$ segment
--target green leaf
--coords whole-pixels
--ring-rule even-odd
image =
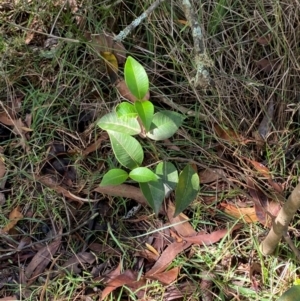
[[[172,163],[168,162],[160,162],[156,167],[155,173],[159,178],[159,180],[163,182],[165,190],[165,195],[169,195],[167,194],[172,191],[176,186],[178,182],[178,172],[176,168]]]
[[[165,193],[163,183],[160,181],[152,181],[150,182],[144,183],[140,183],[140,188],[143,194],[147,200],[149,204],[154,211],[157,216],[158,214],[165,196]]]
[[[188,164],[179,175],[179,180],[175,190],[175,212],[174,216],[176,216],[189,206],[189,204],[194,200],[197,195],[199,188],[199,177],[197,173],[194,169],[190,164]]]
[[[128,177],[128,173],[125,171],[121,169],[111,169],[104,175],[100,184],[100,186],[117,185],[121,184],[126,181],[126,180]]]
[[[127,86],[130,91],[137,99],[142,100],[145,96],[149,89],[149,82],[147,74],[143,66],[131,56],[129,56],[126,61],[125,65],[124,70],[125,81]]]
[[[137,182],[142,183],[148,182],[151,181],[157,181],[157,177],[155,173],[149,169],[145,167],[139,167],[134,169],[129,173],[129,177]]]
[[[285,292],[283,294],[277,301],[292,301],[299,300],[300,292],[300,285],[296,285],[294,286],[293,286]]]
[[[154,114],[150,130],[147,134],[148,137],[154,140],[163,140],[169,138],[174,134],[175,134],[178,129],[181,125],[184,119],[184,116],[178,113],[171,111],[169,111],[165,110],[167,111],[162,111],[155,114]]]
[[[116,112],[119,118],[126,118],[126,117],[130,118],[134,118],[138,116],[138,114],[136,110],[134,105],[127,102],[123,102],[116,106]]]
[[[102,129],[107,131],[109,130],[126,134],[131,135],[136,135],[140,133],[141,129],[138,121],[134,118],[130,118],[126,117],[122,118],[119,118],[115,112],[112,112],[102,117],[97,123],[98,126]]]
[[[135,101],[134,105],[137,112],[147,132],[148,131],[149,131],[152,121],[154,113],[154,108],[153,104],[149,101]]]
[[[127,134],[117,132],[113,131],[107,131],[109,135],[114,154],[115,154],[116,158],[120,164],[129,169],[133,169],[137,167],[142,163],[144,156],[143,150],[139,142],[133,137]]]

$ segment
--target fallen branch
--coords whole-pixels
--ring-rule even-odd
[[[261,243],[260,248],[261,252],[265,255],[269,255],[273,253],[275,249],[283,237],[286,237],[289,225],[296,212],[300,207],[300,182],[292,192],[288,199],[283,206],[279,212],[277,216],[273,222],[272,227],[270,231],[266,237]],[[297,258],[300,255],[296,254]]]
[[[206,54],[203,39],[203,34],[200,26],[197,20],[197,16],[195,15],[194,10],[191,5],[190,0],[182,0],[182,3],[185,16],[190,25],[194,42],[194,48],[195,58],[194,58],[196,66],[196,76],[192,80],[195,87],[199,86],[204,88],[213,84],[213,82],[206,67],[211,67],[212,63]]]
[[[141,22],[151,14],[154,10],[154,9],[158,7],[160,3],[161,3],[165,0],[157,0],[147,9],[137,18],[129,25],[122,31],[116,36],[114,37],[114,41],[117,42],[121,42],[130,34],[133,29],[140,25]]]

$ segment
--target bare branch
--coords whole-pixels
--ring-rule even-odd
[[[204,42],[203,41],[204,37],[200,26],[197,20],[197,16],[195,15],[194,10],[191,5],[190,0],[182,0],[183,9],[185,14],[185,16],[189,23],[192,30],[192,34],[194,42],[194,46],[195,58],[194,58],[196,66],[196,75],[193,80],[195,87],[199,86],[203,87],[207,87],[213,83],[207,70],[207,68],[212,66],[212,63],[205,52]]]
[[[146,10],[137,18],[129,25],[114,38],[114,41],[119,42],[123,41],[131,32],[131,31],[135,28],[146,18],[154,11],[154,9],[158,7],[160,3],[161,3],[165,0],[157,0]]]

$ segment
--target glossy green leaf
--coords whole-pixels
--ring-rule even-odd
[[[136,110],[134,105],[127,102],[123,102],[118,105],[117,104],[116,110],[117,116],[120,118],[128,117],[129,118],[134,118],[138,116],[138,114]]]
[[[160,181],[152,181],[150,182],[144,183],[140,183],[140,188],[147,201],[150,206],[154,211],[157,216],[158,214],[165,196],[165,192],[163,183]]]
[[[148,168],[144,167],[139,167],[134,169],[129,173],[129,177],[137,182],[142,183],[148,182],[151,181],[157,181],[157,177],[155,173]]]
[[[154,113],[154,108],[153,104],[149,101],[136,101],[134,104],[136,110],[147,132],[148,131],[149,131],[152,121]]]
[[[167,194],[172,191],[176,186],[178,182],[178,172],[176,168],[172,163],[168,162],[160,162],[156,167],[155,171],[156,175],[160,178],[158,179],[163,182],[165,190],[165,195],[169,195]]]
[[[124,70],[125,81],[127,86],[130,91],[137,99],[142,100],[145,96],[149,89],[149,82],[147,74],[143,66],[131,56],[129,56],[126,61],[125,65]]]
[[[134,118],[127,118],[129,117],[119,118],[117,114],[118,113],[113,112],[103,116],[98,122],[97,125],[102,129],[107,131],[109,130],[118,132],[130,135],[136,135],[140,133],[141,129],[138,121]]]
[[[154,114],[151,126],[150,125],[150,130],[147,134],[148,137],[154,140],[163,140],[169,138],[176,133],[176,132],[181,125],[184,119],[184,116],[178,113],[171,111],[169,111],[165,110],[167,111],[162,111],[155,114]]]
[[[175,190],[175,212],[174,216],[176,216],[189,206],[189,205],[196,197],[199,190],[199,177],[197,173],[194,169],[190,164],[188,164],[179,175],[179,180]]]
[[[128,177],[128,173],[125,171],[121,169],[111,169],[104,175],[100,184],[100,186],[117,185],[121,184],[126,181],[126,180]]]
[[[113,151],[119,163],[125,167],[129,169],[133,169],[141,165],[143,160],[144,156],[143,150],[139,142],[133,137],[127,134],[117,132],[113,131],[107,131],[109,135]]]
[[[300,285],[296,285],[294,286],[293,286],[285,292],[283,294],[277,301],[292,301],[299,300],[300,298]]]

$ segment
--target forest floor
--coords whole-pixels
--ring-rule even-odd
[[[102,177],[110,168],[118,166],[106,133],[97,126],[97,120],[125,99],[116,87],[116,79],[109,76],[106,60],[113,51],[112,39],[147,9],[155,0],[103,1],[59,0],[29,1],[16,0],[0,2],[0,149],[1,153],[0,168],[1,237],[0,254],[0,300],[252,300],[267,301],[276,300],[299,276],[299,264],[294,253],[285,242],[281,242],[273,256],[263,256],[258,247],[269,231],[268,213],[275,215],[299,180],[300,103],[300,1],[253,1],[228,0],[190,1],[203,31],[205,52],[208,59],[206,67],[212,81],[205,86],[195,85],[194,39],[180,0],[164,1],[121,42],[127,53],[145,66],[150,82],[150,98],[157,110],[166,109],[182,113],[186,118],[177,133],[167,141],[152,142],[139,138],[145,150],[145,164],[151,166],[164,160],[171,161],[180,171],[189,161],[197,168],[200,180],[200,190],[197,197],[183,213],[173,219],[173,195],[167,198],[158,217],[146,204],[137,186],[128,181],[127,191],[116,187],[103,191],[99,187]],[[288,230],[295,247],[299,248],[300,220],[296,215]],[[122,78],[124,64],[120,59],[117,77]],[[201,243],[187,237],[203,237]]]

